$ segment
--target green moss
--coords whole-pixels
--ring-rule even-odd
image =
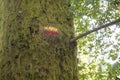
[[[1,40],[4,45],[5,46],[1,46],[3,50],[0,57],[1,58],[0,69],[0,80],[78,80],[76,74],[77,76],[77,67],[76,58],[75,47],[70,45],[69,41],[71,36],[73,36],[73,28],[72,17],[68,15],[69,11],[66,2],[63,0],[47,0],[47,2],[44,0],[21,0],[23,1],[18,0],[14,1],[14,0],[8,1],[9,0],[3,1],[4,6],[3,4],[2,6],[4,8],[0,10],[0,12],[3,11],[4,15],[3,19],[2,20],[4,24],[1,23],[2,26],[5,26],[0,28],[3,29]],[[43,30],[44,26],[46,26],[48,24],[54,25],[54,26],[59,29],[59,34],[56,39],[53,40],[55,41],[50,40],[54,37],[44,35]]]

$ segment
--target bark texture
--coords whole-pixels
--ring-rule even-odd
[[[77,62],[74,43],[70,43],[70,40],[73,35],[74,31],[72,18],[72,14],[69,11],[68,3],[64,0],[0,0],[0,14],[3,16],[0,16],[0,68],[0,80],[78,80],[77,73]],[[44,33],[44,28],[47,26],[51,26],[58,29],[58,35],[48,35]]]

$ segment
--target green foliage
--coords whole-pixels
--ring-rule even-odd
[[[112,67],[114,62],[115,63],[119,60],[120,52],[120,44],[119,39],[120,41],[120,34],[119,36],[120,30],[120,25],[119,23],[115,25],[101,30],[87,36],[77,41],[78,43],[78,52],[79,66],[80,74],[79,79],[82,80],[108,80],[115,79],[115,77],[119,75],[119,68],[117,67]],[[90,30],[94,28],[109,22],[113,20],[118,19],[120,16],[120,12],[118,9],[118,5],[115,4],[115,0],[71,0],[72,4],[71,10],[73,11],[74,15],[74,21],[76,33],[76,37],[79,34],[81,34]],[[88,56],[88,62],[86,63],[85,64],[83,60],[85,60],[86,59],[80,60],[82,59],[80,58],[85,55]],[[92,77],[93,75],[95,77]],[[108,77],[112,76],[111,77],[111,78]],[[92,66],[91,68],[89,67]],[[79,57],[80,55],[81,57]],[[112,68],[112,72],[111,70]],[[92,73],[92,76],[91,75]]]
[[[120,63],[118,62],[116,62],[116,64],[115,62],[111,68],[109,73],[110,77],[111,78],[115,78],[115,77],[120,75]],[[113,79],[113,80],[114,80],[115,79]]]

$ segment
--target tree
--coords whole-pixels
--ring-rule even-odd
[[[87,36],[83,36],[88,34],[90,30],[94,30],[98,26],[111,22],[114,20],[118,19],[120,17],[120,13],[118,9],[118,5],[114,4],[115,3],[114,1],[116,0],[73,0],[73,7],[75,16],[74,19],[75,24],[76,32],[77,37],[73,39],[82,38],[80,39],[79,39],[77,44],[78,48],[78,56],[87,56],[88,62],[86,63],[79,61],[79,64],[78,64],[80,68],[79,67],[80,75],[79,73],[80,79],[81,80],[89,80],[87,79],[95,80],[99,80],[99,79],[103,80],[107,80],[111,79],[115,80],[116,73],[115,72],[114,77],[110,78],[109,73],[111,69],[112,63],[118,60],[119,60],[120,46],[120,34],[119,36],[120,30],[120,25],[118,22],[116,25],[116,22],[113,26],[105,28],[90,35]],[[90,68],[90,73],[89,71],[89,67],[92,66],[92,68]],[[87,72],[85,75],[85,71]],[[83,78],[85,79],[81,79],[81,77]],[[83,33],[88,32],[85,34]],[[119,73],[118,69],[117,72]],[[94,63],[95,65],[95,66],[93,65]],[[81,34],[83,35],[78,35]],[[79,60],[81,60],[80,58]],[[93,71],[95,72],[92,72]],[[90,76],[91,75],[93,76]]]
[[[69,8],[70,4],[65,0],[0,0],[0,15],[1,13],[0,20],[0,38],[1,42],[0,47],[0,80],[78,80],[77,73],[77,68],[76,49],[75,42],[70,43],[70,39],[74,36],[73,19],[72,14],[69,10]]]

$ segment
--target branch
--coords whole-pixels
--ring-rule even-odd
[[[109,23],[107,23],[103,25],[93,29],[94,30],[91,30],[82,34],[81,34],[70,40],[70,42],[73,42],[83,37],[88,35],[89,34],[90,34],[101,29],[108,27],[117,23],[120,22],[120,18],[118,19],[113,21]]]

